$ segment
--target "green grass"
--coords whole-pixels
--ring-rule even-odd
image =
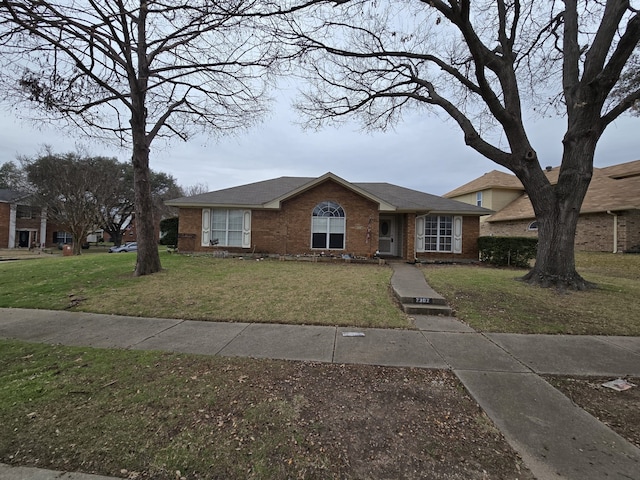
[[[83,255],[74,257],[57,257],[0,263],[0,307],[55,309],[71,308],[81,311],[138,316],[205,320],[266,322],[402,328],[409,328],[411,323],[395,304],[390,289],[391,268],[374,265],[265,261],[184,256],[162,253],[163,272],[138,278],[132,276],[136,258],[134,254]]]
[[[436,291],[440,292],[455,309],[457,316],[478,330],[491,332],[534,333],[598,334],[613,335],[640,335],[640,255],[618,255],[602,253],[578,253],[576,259],[578,272],[588,280],[597,284],[597,289],[579,292],[560,293],[553,289],[545,289],[531,286],[515,280],[524,275],[525,270],[501,269],[479,266],[429,266],[423,269],[428,282]]]
[[[132,276],[136,257],[132,254],[96,254],[73,257],[53,257],[15,262],[0,262],[0,307],[59,309],[138,316],[223,321],[266,322],[392,328],[411,328],[410,321],[397,306],[390,291],[391,268],[374,265],[315,263],[290,261],[223,259],[166,254],[161,254],[164,269],[161,273],[137,278]],[[478,330],[496,332],[640,335],[640,255],[618,255],[602,253],[579,253],[576,258],[579,273],[599,287],[593,291],[559,293],[552,289],[534,287],[515,280],[525,274],[524,270],[502,269],[480,266],[423,266],[428,283],[453,306],[458,317]]]

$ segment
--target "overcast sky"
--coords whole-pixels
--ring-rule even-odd
[[[290,99],[285,98],[275,104],[271,114],[263,123],[246,133],[216,141],[205,138],[195,138],[186,143],[176,140],[166,147],[152,145],[151,166],[153,170],[171,174],[182,187],[205,183],[211,191],[282,176],[301,176],[316,177],[330,171],[348,181],[357,182],[387,182],[433,194],[441,195],[493,169],[506,170],[465,146],[462,134],[454,123],[424,114],[406,117],[392,132],[363,133],[356,124],[316,131],[304,131],[296,124],[297,114],[290,106]],[[12,116],[4,110],[0,114],[0,163],[15,160],[18,155],[35,156],[43,145],[50,145],[57,154],[75,151],[77,145],[85,146],[89,154],[115,157],[122,161],[130,160],[130,151],[108,147],[86,138],[75,138],[64,136],[54,129],[39,129]],[[640,118],[627,116],[619,119],[606,130],[596,152],[595,166],[600,167],[640,159]],[[543,165],[559,166],[562,149],[561,141],[566,123],[561,119],[529,120],[528,129],[531,141]]]

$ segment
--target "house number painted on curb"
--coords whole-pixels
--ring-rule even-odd
[[[432,303],[432,299],[427,297],[415,297],[414,302],[414,303],[419,304],[428,304]]]

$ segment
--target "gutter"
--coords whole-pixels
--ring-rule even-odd
[[[618,215],[615,213],[609,210],[608,209],[606,213],[613,216],[613,249],[612,253],[618,253]]]

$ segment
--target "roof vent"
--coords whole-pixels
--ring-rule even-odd
[[[552,166],[546,166],[545,169],[548,173],[549,172],[552,170]]]

